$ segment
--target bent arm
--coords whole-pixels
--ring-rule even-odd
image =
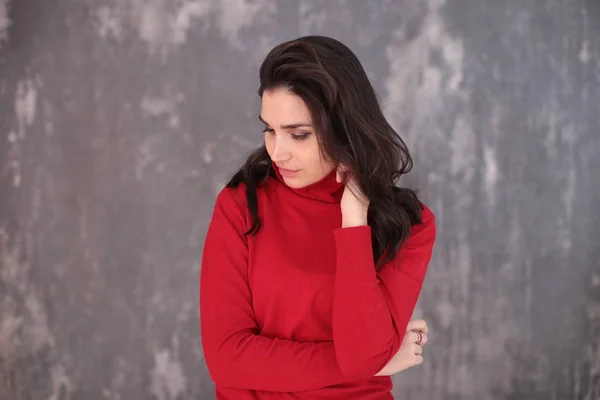
[[[337,255],[334,304],[333,309],[333,335],[337,359],[340,368],[345,376],[355,376],[374,375],[384,367],[399,350],[409,321],[413,313],[432,254],[436,234],[434,215],[426,207],[423,211],[423,224],[415,225],[408,240],[402,245],[395,258],[376,272],[372,250],[371,229],[368,225],[334,230]]]
[[[349,381],[342,374],[337,364],[333,342],[298,342],[259,335],[252,307],[252,296],[248,282],[248,252],[245,232],[245,219],[241,203],[232,189],[227,189],[218,196],[214,212],[205,241],[202,260],[200,290],[200,307],[202,343],[207,366],[215,385],[231,388],[283,392],[290,392],[316,389]]]

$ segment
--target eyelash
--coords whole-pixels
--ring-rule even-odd
[[[303,140],[307,139],[310,134],[311,133],[302,133],[304,134],[296,135],[298,134],[293,134],[291,135],[294,140]],[[266,133],[264,132],[274,133],[274,130],[269,128],[266,128],[261,132]]]

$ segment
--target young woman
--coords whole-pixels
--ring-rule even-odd
[[[261,121],[264,125],[264,144],[253,153],[218,196],[204,246],[201,273],[200,302],[202,340],[207,367],[216,385],[217,399],[391,399],[391,375],[422,362],[422,346],[426,341],[427,327],[424,321],[410,321],[433,250],[436,231],[433,213],[421,203],[413,191],[396,186],[397,180],[413,166],[407,147],[384,118],[375,93],[357,57],[343,43],[327,37],[308,36],[280,44],[269,53],[260,68]]]

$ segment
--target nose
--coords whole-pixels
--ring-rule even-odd
[[[271,156],[272,161],[278,163],[287,161],[291,158],[291,154],[289,149],[289,145],[283,137],[283,135],[276,135],[273,141],[273,150]]]

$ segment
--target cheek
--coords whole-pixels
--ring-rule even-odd
[[[313,143],[304,153],[304,158],[310,165],[311,169],[314,173],[321,174],[329,169],[329,164],[326,159],[322,156],[317,143]]]
[[[319,151],[317,161],[319,170],[321,175],[324,176],[328,174],[329,174],[334,167],[334,163],[327,157],[325,155],[321,155]]]
[[[321,159],[321,163],[320,165],[321,171],[321,175],[324,176],[328,174],[333,170],[334,166],[334,164],[325,160]]]

